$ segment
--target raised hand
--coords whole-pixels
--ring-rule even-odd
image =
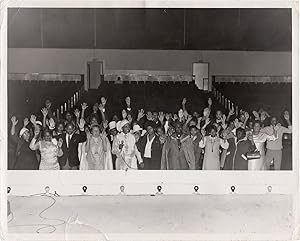
[[[149,110],[146,115],[148,121],[149,119],[149,121],[153,120],[153,116],[151,112]]]
[[[50,128],[54,128],[55,126],[55,122],[53,118],[50,118],[49,120],[49,124]]]
[[[81,118],[79,122],[79,123],[78,127],[79,125],[79,129],[84,129],[85,121],[85,120]]]
[[[284,114],[284,119],[288,121],[290,120],[290,116],[288,111],[285,111]]]
[[[13,126],[16,126],[18,122],[17,118],[14,116],[12,116],[11,121]]]
[[[249,118],[250,117],[248,112],[244,112],[246,113],[244,114],[247,121]]]
[[[183,98],[182,103],[183,107],[185,105],[187,101],[186,98]]]
[[[127,115],[126,109],[125,111],[123,108],[122,113],[122,118],[125,119],[126,119]]]
[[[82,110],[86,110],[88,107],[87,102],[86,104],[85,102],[81,104]]]
[[[74,114],[76,118],[79,118],[80,117],[80,113],[79,109],[75,109]]]
[[[145,115],[143,108],[142,110],[141,108],[138,112],[138,117],[137,118],[138,120],[142,119]]]
[[[63,143],[63,139],[61,138],[60,137],[57,144],[59,148],[61,148]]]
[[[230,116],[234,115],[235,111],[234,108],[230,108],[229,113]]]
[[[42,108],[41,113],[42,111],[42,113],[45,118],[48,114],[48,109],[46,108]]]
[[[159,112],[158,118],[161,123],[164,121],[164,113],[163,112]]]
[[[26,117],[23,121],[23,126],[26,127],[29,123],[28,117],[27,119]]]
[[[36,116],[35,115],[31,115],[30,120],[33,125],[36,125]]]
[[[253,116],[254,114],[255,119],[260,119],[259,116],[258,112],[256,111],[252,111]]]

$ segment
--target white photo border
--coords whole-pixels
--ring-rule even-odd
[[[272,193],[293,195],[295,220],[293,224],[295,228],[299,225],[299,99],[299,14],[299,5],[298,1],[279,0],[275,1],[269,0],[244,1],[230,0],[226,1],[212,0],[189,0],[185,1],[181,0],[166,1],[140,0],[98,1],[92,0],[3,0],[1,4],[1,67],[0,97],[1,110],[0,119],[1,141],[0,145],[1,167],[1,220],[2,234],[7,234],[7,217],[6,213],[7,185],[12,188],[11,195],[27,195],[37,193],[47,185],[53,190],[57,189],[60,195],[82,194],[82,185],[87,185],[90,195],[118,194],[120,185],[125,185],[127,194],[146,194],[155,193],[157,185],[161,185],[165,194],[190,194],[194,185],[198,185],[202,194],[229,194],[231,185],[236,186],[236,194],[268,194],[267,186],[272,186]],[[7,9],[12,7],[29,8],[109,8],[113,7],[132,8],[251,8],[292,8],[292,104],[293,142],[292,146],[293,156],[292,171],[202,171],[155,171],[102,171],[101,175],[94,171],[53,171],[49,172],[43,171],[7,171],[7,99]],[[59,189],[61,185],[68,187],[68,191],[64,188]],[[34,185],[34,191],[31,190]]]

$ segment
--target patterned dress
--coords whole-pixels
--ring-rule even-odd
[[[58,160],[58,147],[56,143],[54,142],[39,141],[38,143],[38,147],[40,151],[41,155],[41,160],[39,168],[39,170],[59,170],[60,168]]]

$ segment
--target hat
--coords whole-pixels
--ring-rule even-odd
[[[29,129],[26,128],[22,128],[19,133],[19,136],[22,137],[24,133],[28,131],[29,133]]]
[[[119,121],[117,124],[117,129],[120,133],[121,132],[123,127],[127,124],[129,124],[129,121],[125,119],[126,120]]]
[[[109,124],[109,130],[115,129],[117,127],[117,123],[114,121],[110,121],[112,122],[109,122],[108,126]]]
[[[133,133],[134,133],[138,131],[142,131],[143,129],[137,124],[133,126]]]
[[[156,125],[154,121],[147,121],[144,126],[145,126],[146,129],[149,125],[150,126],[154,129],[155,129],[157,125]]]
[[[41,126],[43,125],[41,121],[36,121],[36,125],[37,124]]]

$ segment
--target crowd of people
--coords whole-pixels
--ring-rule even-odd
[[[100,97],[100,103],[94,103],[90,109],[87,103],[82,103],[79,109],[75,109],[73,113],[67,111],[60,120],[51,109],[52,102],[46,99],[45,106],[41,111],[42,115],[41,121],[34,115],[24,119],[22,125],[18,125],[19,121],[15,116],[11,117],[10,139],[14,144],[15,150],[9,154],[9,166],[15,170],[148,170],[268,170],[272,169],[280,170],[282,158],[282,138],[284,133],[292,133],[292,128],[289,111],[284,111],[283,116],[284,123],[279,123],[278,117],[269,115],[264,109],[248,112],[241,110],[236,114],[234,108],[225,113],[221,110],[215,109],[211,97],[207,101],[207,106],[203,111],[190,113],[186,108],[187,98],[182,99],[181,107],[177,113],[157,112],[146,111],[142,109],[136,110],[132,108],[130,97],[126,97],[119,117],[117,113],[110,113],[106,97]]]

